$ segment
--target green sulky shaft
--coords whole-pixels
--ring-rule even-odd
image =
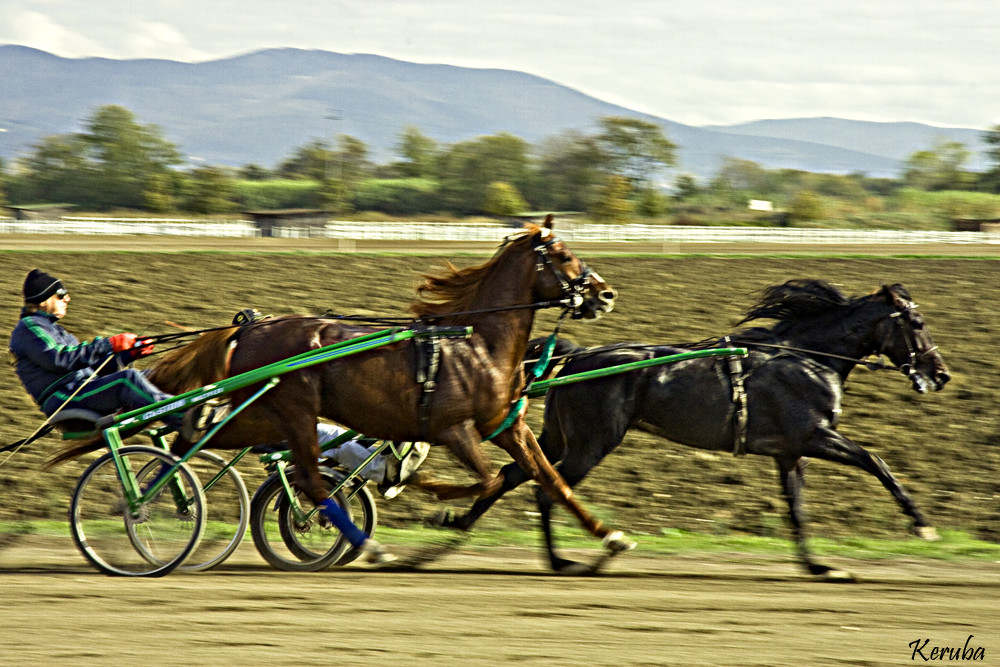
[[[551,388],[608,376],[653,366],[705,357],[722,356],[747,356],[747,348],[712,348],[710,349],[698,350],[622,364],[536,382],[531,385],[527,392],[528,397],[537,397],[543,395]]]

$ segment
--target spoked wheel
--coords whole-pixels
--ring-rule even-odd
[[[202,484],[206,503],[205,530],[197,548],[177,569],[184,571],[200,571],[210,569],[222,563],[238,548],[246,533],[250,517],[250,498],[242,477],[234,467],[226,468],[228,462],[222,457],[210,451],[198,451],[187,463]],[[160,466],[154,461],[139,474],[140,488],[144,479],[154,479],[149,475]]]
[[[350,545],[340,531],[331,525],[317,512],[304,522],[297,519],[279,475],[275,473],[268,477],[254,495],[251,505],[251,532],[256,548],[263,558],[275,568],[287,571],[318,571],[333,564],[344,565],[354,560],[358,554]],[[377,521],[377,512],[374,499],[366,487],[353,494],[345,487],[333,497],[346,510],[356,524],[370,536],[374,534]],[[330,469],[321,468],[320,473],[325,481],[331,488],[343,478]],[[296,491],[299,507],[308,513],[314,506],[301,492]],[[293,476],[293,469],[289,468],[285,474]]]
[[[99,570],[109,575],[132,576],[163,576],[181,564],[197,547],[205,527],[205,500],[197,475],[186,465],[181,466],[157,494],[131,508],[111,452],[93,462],[81,477],[73,493],[70,510],[70,522],[73,539],[87,560]],[[118,450],[125,466],[137,479],[141,473],[147,479],[138,483],[140,493],[154,478],[148,471],[170,469],[179,459],[168,452],[150,446],[127,446]]]

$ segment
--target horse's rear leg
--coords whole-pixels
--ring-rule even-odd
[[[442,513],[435,517],[434,522],[441,527],[468,530],[495,504],[507,493],[530,479],[514,461],[501,467],[498,477],[501,481],[500,487],[490,494],[479,497],[464,515],[456,516],[450,510]]]
[[[811,574],[819,576],[826,576],[832,579],[849,579],[850,575],[839,570],[814,562],[808,550],[804,526],[805,520],[802,510],[802,490],[804,486],[804,470],[806,462],[803,458],[776,457],[780,481],[789,512],[789,518],[799,557],[805,567]]]

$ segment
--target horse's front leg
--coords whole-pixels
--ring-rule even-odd
[[[804,486],[804,470],[806,462],[804,458],[775,457],[784,497],[788,506],[790,522],[799,557],[806,569],[812,574],[818,576],[824,576],[833,580],[848,580],[852,578],[848,573],[814,562],[808,550],[804,525],[805,521],[802,510],[802,490]]]
[[[859,468],[875,476],[897,501],[904,513],[913,519],[913,530],[918,537],[931,541],[940,539],[937,533],[927,520],[912,498],[893,475],[887,465],[877,456],[832,429],[823,427],[817,430],[806,444],[802,455],[841,463]]]
[[[601,538],[604,545],[609,551],[616,552],[626,551],[635,547],[635,543],[627,538],[620,532],[606,527],[589,513],[574,497],[572,491],[563,478],[546,457],[534,435],[523,419],[518,419],[512,426],[495,437],[493,441],[510,455],[525,473],[538,483],[549,496],[563,504],[579,521],[583,527],[596,537]]]

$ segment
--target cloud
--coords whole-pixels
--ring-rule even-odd
[[[906,120],[977,127],[995,124],[999,82],[993,65],[1000,36],[1000,14],[991,0],[839,0],[833,3],[804,4],[799,0],[682,2],[657,0],[577,0],[572,4],[560,0],[299,0],[291,5],[267,0],[104,0],[98,4],[75,0],[6,0],[0,12],[0,42],[24,44],[69,57],[163,58],[198,62],[272,47],[298,47],[346,53],[372,53],[407,61],[519,70],[547,78],[610,102],[688,124],[720,123],[804,115],[837,115],[874,120]]]
[[[184,35],[174,26],[165,22],[153,21],[137,21],[131,24],[131,29],[126,32],[127,37],[124,41],[123,57],[140,58],[156,57],[187,61],[197,61],[211,59],[211,54],[190,45]]]
[[[0,12],[0,24],[6,26],[0,34],[4,42],[25,45],[59,55],[72,57],[80,53],[86,53],[90,55],[110,55],[112,51],[102,48],[100,44],[60,24],[47,15],[40,12],[12,8]]]

